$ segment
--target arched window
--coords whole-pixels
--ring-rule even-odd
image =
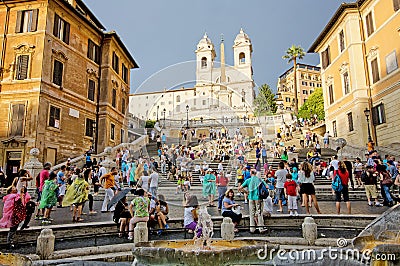
[[[241,52],[239,55],[239,64],[245,64],[246,63],[245,54],[246,53]]]
[[[206,57],[202,57],[201,62],[201,68],[207,68],[207,58]]]

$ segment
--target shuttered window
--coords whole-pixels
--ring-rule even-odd
[[[29,59],[29,55],[20,55],[17,57],[16,76],[15,78],[18,80],[23,80],[28,78],[28,71]]]
[[[86,119],[86,123],[85,136],[90,137],[94,137],[94,131],[95,121],[91,119],[87,118]]]
[[[333,137],[337,138],[336,137],[338,136],[337,131],[337,122],[335,121],[332,122],[333,133]]]
[[[394,11],[398,11],[400,8],[400,0],[393,0]]]
[[[11,123],[10,136],[23,136],[24,121],[25,115],[25,105],[23,104],[16,104],[12,105],[12,112]]]
[[[61,40],[67,44],[69,44],[70,26],[70,24],[64,20],[60,18],[56,13],[55,15],[53,31],[53,35]]]
[[[37,31],[38,13],[39,9],[36,9],[32,10],[26,10],[18,11],[17,14],[16,28],[15,31],[17,33],[29,32],[33,32]]]
[[[126,105],[125,107],[126,103],[125,98],[122,98],[121,103],[121,111],[125,116],[126,109]]]
[[[57,85],[62,86],[63,76],[63,63],[57,60],[54,60],[53,77],[53,83]]]
[[[110,139],[113,140],[115,139],[115,125],[113,124],[111,124]]]
[[[367,14],[366,19],[366,23],[367,37],[368,37],[374,32],[374,28],[373,21],[372,12],[371,12]]]
[[[122,78],[126,84],[127,82],[128,84],[128,68],[124,65],[126,64],[122,64]]]
[[[347,116],[348,120],[348,124],[349,132],[350,132],[354,131],[354,127],[352,113],[348,113]]]
[[[345,72],[343,75],[343,79],[344,93],[347,94],[350,92],[350,88],[349,77],[348,72]]]
[[[339,34],[339,40],[340,48],[340,52],[342,52],[345,48],[345,41],[344,32],[342,29]]]
[[[88,99],[92,101],[94,101],[95,95],[95,81],[91,80],[89,80],[88,87]]]
[[[120,142],[123,143],[124,143],[124,138],[125,132],[122,128],[120,131]]]
[[[112,105],[115,109],[116,105],[116,89],[113,89],[112,92]]]
[[[333,86],[334,85],[329,85],[328,89],[329,101],[330,104],[333,104],[334,102]]]
[[[49,126],[52,127],[59,129],[60,127],[60,113],[61,109],[57,107],[53,106],[50,106],[49,121]]]
[[[98,64],[100,63],[100,47],[93,42],[93,41],[89,39],[88,42],[88,50],[87,57],[92,60]]]
[[[371,61],[371,62],[372,79],[373,83],[375,83],[380,80],[380,78],[378,64],[377,58],[375,58],[375,59]]]
[[[116,71],[114,72],[119,73],[119,58],[115,52],[113,52],[112,63],[112,68]]]
[[[324,69],[329,66],[331,62],[330,57],[330,46],[328,46],[326,50],[322,52],[322,66]]]
[[[372,116],[373,124],[375,125],[379,125],[385,123],[386,123],[386,121],[384,105],[383,103],[380,104],[372,108]]]

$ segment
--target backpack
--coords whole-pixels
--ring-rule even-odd
[[[343,187],[341,179],[338,173],[336,173],[332,183],[332,189],[336,192],[341,192],[343,189]]]
[[[260,199],[265,199],[269,196],[269,192],[267,188],[262,180],[260,180],[260,184],[258,186],[258,195]]]

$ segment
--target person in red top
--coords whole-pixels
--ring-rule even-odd
[[[39,180],[36,180],[37,192],[37,203],[38,207],[41,199],[42,190],[45,182],[49,177],[49,172],[52,165],[50,165],[52,164],[48,162],[44,164],[44,167],[39,174]],[[35,220],[39,220],[43,219],[44,213],[44,209],[39,209],[39,206],[37,212],[35,219]]]
[[[343,199],[346,204],[348,210],[348,214],[351,214],[351,205],[349,199],[348,182],[349,184],[349,173],[344,162],[340,161],[339,164],[339,169],[334,171],[333,178],[334,179],[336,175],[337,174],[338,174],[341,180],[343,188],[341,192],[335,191],[336,199],[336,204],[337,214],[340,214],[340,204],[342,196],[343,194]]]
[[[218,210],[220,211],[222,207],[222,202],[224,197],[227,190],[227,186],[229,182],[229,178],[225,175],[223,171],[222,171],[217,175],[216,179],[216,183],[219,197],[218,200]]]
[[[286,197],[288,200],[288,207],[290,216],[293,216],[293,214],[297,216],[298,216],[297,207],[297,184],[293,179],[292,181],[292,176],[290,173],[286,175],[286,177],[287,181],[284,184],[284,189]]]

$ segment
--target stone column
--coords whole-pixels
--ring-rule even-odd
[[[35,179],[36,177],[40,172],[43,168],[43,164],[38,160],[38,157],[40,152],[38,148],[32,148],[30,151],[30,157],[31,157],[24,165],[24,169],[29,171],[31,175],[33,178],[33,180],[28,182],[28,188],[35,187]]]
[[[303,238],[308,241],[309,246],[310,245],[314,245],[317,238],[317,225],[312,217],[306,217],[303,222],[302,227]]]
[[[148,235],[147,222],[138,222],[135,227],[134,230],[134,242],[135,244],[139,242],[147,242],[148,240]]]
[[[221,226],[221,236],[223,240],[233,240],[235,235],[234,232],[234,225],[231,218],[227,217],[224,217]]]
[[[106,147],[104,151],[105,155],[105,159],[102,161],[101,165],[105,167],[108,173],[109,172],[110,172],[112,167],[117,167],[116,163],[113,161],[112,154],[112,148],[110,147]]]
[[[37,240],[37,245],[36,252],[39,256],[41,260],[45,260],[47,259],[53,254],[54,250],[55,241],[55,237],[52,231],[52,229],[43,229],[40,234]]]

